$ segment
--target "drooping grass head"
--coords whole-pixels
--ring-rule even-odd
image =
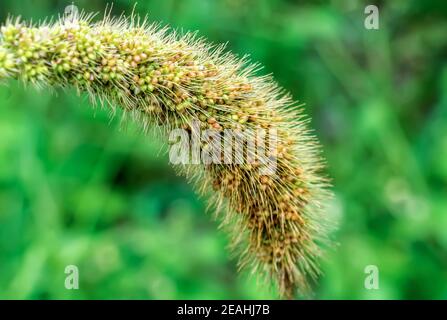
[[[185,151],[180,162],[173,161],[177,170],[188,178],[199,192],[206,194],[219,219],[231,235],[233,249],[240,255],[240,266],[262,275],[278,286],[281,296],[291,298],[297,288],[302,292],[309,292],[308,281],[319,275],[318,261],[321,254],[321,247],[327,239],[327,227],[324,211],[324,204],[329,195],[326,178],[322,175],[322,164],[318,143],[309,130],[301,108],[294,103],[290,96],[277,86],[271,76],[256,76],[257,66],[224,51],[223,46],[213,46],[192,34],[178,35],[166,28],[159,28],[135,17],[115,19],[108,16],[94,23],[90,16],[83,15],[59,20],[54,23],[35,26],[16,20],[8,20],[1,29],[0,52],[0,79],[15,78],[38,86],[62,88],[73,87],[90,95],[94,101],[105,102],[112,108],[120,107],[145,128],[156,126],[163,130],[166,140],[173,137],[183,139],[181,144],[171,139],[178,151]],[[229,139],[243,138],[242,149],[225,152]]]

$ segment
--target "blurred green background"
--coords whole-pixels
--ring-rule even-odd
[[[316,299],[447,299],[447,4],[443,1],[340,1],[246,0],[143,0],[135,7],[137,13],[184,30],[198,30],[212,42],[228,42],[228,49],[240,54],[251,54],[252,59],[265,65],[264,73],[274,73],[277,81],[303,103],[312,119],[311,125],[322,142],[336,196],[326,213],[341,225],[333,236],[339,244],[323,262],[324,275],[316,286]],[[235,261],[228,258],[227,238],[205,212],[205,204],[170,167],[161,142],[141,135],[133,123],[123,128],[118,117],[111,120],[107,110],[92,109],[86,96],[79,97],[73,92],[50,92],[27,88],[13,81],[0,87],[0,298],[51,299],[115,298],[172,299],[276,298],[275,293],[246,274],[237,274]],[[34,1],[0,0],[0,17],[3,22],[9,14],[36,21],[46,16],[62,14],[71,1],[38,0]],[[380,30],[365,30],[365,4],[377,4],[380,10]],[[64,289],[65,267],[73,264],[80,268],[80,290]],[[380,270],[380,290],[366,290],[364,267],[375,264]],[[80,0],[73,3],[81,9],[103,12],[108,1]],[[132,11],[133,0],[116,0],[113,9],[114,14]]]

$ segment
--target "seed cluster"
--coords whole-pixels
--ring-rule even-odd
[[[276,282],[282,297],[292,297],[297,287],[302,292],[307,290],[307,280],[318,275],[317,261],[320,254],[320,242],[326,239],[325,224],[321,206],[328,194],[326,182],[320,173],[321,165],[317,143],[306,127],[306,122],[289,97],[268,77],[255,76],[256,66],[223,51],[223,47],[213,47],[192,35],[176,36],[173,32],[143,23],[135,24],[133,20],[115,20],[105,17],[102,21],[93,23],[89,17],[81,17],[75,21],[63,19],[52,25],[28,26],[17,20],[7,22],[0,30],[0,78],[15,77],[31,84],[62,87],[74,86],[80,92],[86,92],[101,101],[107,101],[134,115],[145,127],[158,125],[167,130],[180,127],[191,131],[191,122],[199,121],[201,129],[212,129],[223,135],[225,129],[242,130],[261,128],[277,130],[278,143],[267,155],[278,164],[274,175],[267,175],[260,172],[261,161],[255,157],[254,162],[237,165],[224,163],[204,165],[199,168],[178,168],[187,176],[197,178],[198,189],[204,191],[214,189],[210,201],[233,236],[233,246],[241,254],[240,267],[248,265]],[[208,143],[203,142],[201,148],[207,148]]]

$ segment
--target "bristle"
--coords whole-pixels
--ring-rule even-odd
[[[93,22],[93,15],[81,13],[73,19],[62,18],[54,22],[44,22],[37,26],[29,25],[10,18],[0,31],[0,79],[14,78],[42,87],[74,87],[80,92],[86,92],[96,101],[109,104],[114,114],[116,105],[120,107],[146,130],[155,126],[166,136],[172,129],[185,128],[193,136],[192,123],[197,120],[200,129],[214,129],[221,136],[226,129],[243,131],[256,140],[254,130],[261,128],[276,131],[277,144],[268,156],[276,162],[275,174],[263,174],[259,169],[258,155],[253,154],[255,162],[246,164],[238,154],[238,164],[216,163],[197,165],[177,165],[178,171],[187,177],[200,193],[207,194],[219,220],[232,237],[232,248],[240,258],[240,268],[250,268],[256,274],[265,275],[270,283],[276,283],[282,298],[292,298],[297,289],[302,293],[309,292],[309,280],[319,276],[318,262],[322,247],[327,240],[327,225],[324,213],[324,204],[330,195],[327,179],[321,173],[323,166],[318,142],[308,129],[308,122],[302,113],[302,105],[296,105],[288,94],[274,83],[272,76],[256,76],[261,66],[224,51],[224,46],[211,45],[192,32],[181,36],[173,31],[134,16],[116,19],[108,15],[98,22]],[[221,142],[200,143],[201,152]]]

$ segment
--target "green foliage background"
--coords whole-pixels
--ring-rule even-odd
[[[327,211],[341,226],[334,236],[338,244],[323,263],[324,275],[316,286],[316,299],[447,299],[447,7],[444,1],[367,1],[378,5],[380,10],[380,31],[364,29],[364,1],[224,0],[144,0],[135,7],[137,13],[184,30],[196,30],[213,42],[228,42],[228,49],[241,55],[249,53],[253,60],[265,64],[264,74],[273,72],[278,82],[303,103],[312,119],[311,125],[322,142],[336,196]],[[13,81],[0,87],[0,298],[57,299],[109,298],[168,299],[275,298],[275,293],[246,274],[237,274],[235,261],[228,258],[227,238],[205,212],[205,204],[169,166],[167,156],[160,152],[163,143],[140,134],[133,123],[123,128],[118,117],[111,120],[107,110],[92,109],[85,96],[79,97],[73,92],[38,91]],[[46,16],[62,14],[69,1],[41,0],[29,1],[1,0],[0,17],[3,22],[9,14],[36,21]],[[75,264],[80,269],[80,290],[64,289],[65,266]],[[364,267],[375,264],[380,270],[380,290],[366,290]],[[73,2],[81,9],[104,12],[107,0],[81,0]],[[116,0],[112,12],[132,12],[133,0]]]

